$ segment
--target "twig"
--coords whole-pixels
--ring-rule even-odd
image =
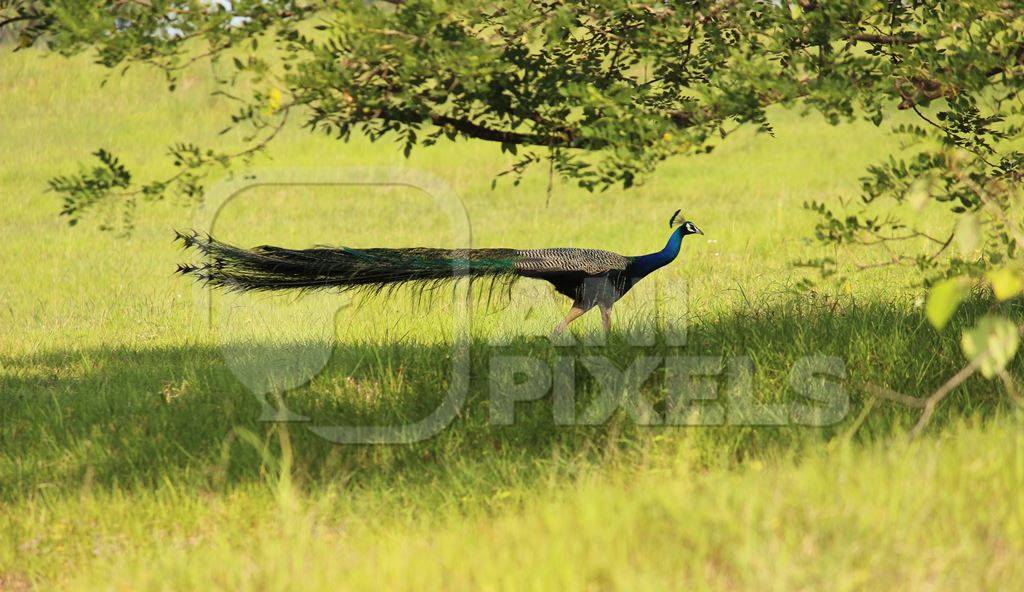
[[[22,21],[29,20],[36,17],[29,15],[21,15],[13,17],[0,21],[0,29],[8,25],[13,23]]]
[[[883,386],[868,383],[864,385],[865,389],[874,396],[892,401],[904,405],[917,408],[925,408],[925,400],[919,398],[908,396]]]
[[[928,424],[933,414],[936,407],[948,394],[976,372],[979,366],[978,358],[976,358],[952,377],[931,395],[925,401],[924,410],[917,423],[911,432],[910,438],[915,439],[919,434]]]
[[[280,108],[279,112],[281,115],[277,124],[272,128],[270,133],[266,137],[252,145],[236,152],[224,155],[227,160],[233,160],[246,157],[259,151],[266,147],[284,128],[287,122],[290,109],[296,104],[293,103]],[[178,172],[160,182],[161,185],[166,186],[171,184],[183,177],[193,168],[200,168],[198,167],[182,167]],[[114,195],[122,197],[129,197],[143,195],[144,191],[143,187],[135,190],[122,192]],[[204,166],[212,163],[212,161],[207,161],[203,163]]]
[[[949,137],[955,136],[955,133],[945,126],[937,123],[920,111],[916,104],[909,106],[916,114],[922,120],[941,131]],[[987,159],[976,149],[970,147],[957,144],[960,147],[975,155],[990,167],[996,168],[998,166]]]
[[[913,397],[900,393],[889,388],[869,383],[864,385],[864,389],[874,396],[889,400],[910,407],[924,410],[910,434],[910,439],[914,440],[929,423],[937,405],[952,391],[978,370],[979,362],[977,358],[954,375],[928,397],[924,399]]]
[[[939,249],[928,258],[929,262],[935,260],[942,252],[946,250],[951,243],[955,235],[955,231],[953,231]]]
[[[986,206],[992,210],[1012,236],[1018,247],[1024,247],[1024,236],[1016,225],[1008,219],[1004,210],[988,192],[984,187],[977,183],[967,175],[958,170],[953,171],[960,181],[972,189]]]
[[[931,39],[912,33],[890,35],[886,34],[856,33],[846,38],[850,40],[875,44],[893,45],[895,44],[910,45],[930,41]]]
[[[868,416],[878,401],[877,397],[871,397],[860,414],[856,419],[850,429],[842,436],[842,440],[846,442],[850,441],[866,420]]]
[[[1004,369],[999,372],[999,376],[1003,383],[1008,396],[1015,405],[1019,407],[1024,406],[1024,402],[1022,402],[1015,384],[1014,383],[1012,378],[1006,370]]]

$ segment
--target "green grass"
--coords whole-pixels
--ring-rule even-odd
[[[146,207],[130,239],[99,232],[94,221],[71,230],[57,218],[58,201],[43,191],[47,177],[72,170],[85,154],[101,145],[121,155],[142,176],[165,173],[164,145],[177,140],[210,141],[230,106],[210,97],[210,68],[197,67],[172,96],[150,72],[131,72],[99,89],[96,67],[22,51],[0,60],[0,204],[0,279],[0,588],[239,589],[607,588],[792,589],[1014,589],[1024,586],[1024,453],[1020,424],[997,384],[973,377],[942,406],[921,441],[905,441],[918,413],[865,396],[862,385],[873,381],[917,396],[929,393],[962,365],[956,334],[986,307],[974,301],[939,335],[914,305],[913,277],[897,270],[859,276],[847,292],[797,295],[792,260],[819,254],[804,242],[815,222],[802,202],[855,197],[862,168],[896,146],[884,130],[861,124],[836,127],[777,111],[777,137],[743,135],[709,156],[669,162],[642,187],[595,196],[556,182],[549,207],[544,174],[531,175],[518,187],[489,184],[509,161],[491,146],[461,143],[419,152],[406,161],[394,145],[342,144],[291,129],[259,165],[272,168],[406,167],[435,176],[463,200],[476,246],[592,246],[633,254],[661,248],[669,215],[680,206],[708,235],[686,239],[682,258],[618,304],[610,342],[599,346],[598,318],[582,318],[574,334],[583,344],[554,348],[543,336],[568,306],[564,300],[524,283],[494,305],[472,308],[468,396],[459,416],[439,435],[410,445],[335,445],[312,434],[305,424],[260,423],[260,403],[249,387],[263,379],[249,370],[302,348],[312,362],[329,353],[326,367],[310,383],[285,392],[287,406],[323,425],[402,423],[428,414],[448,386],[456,310],[447,297],[429,308],[406,294],[349,307],[338,296],[215,296],[206,310],[202,293],[171,273],[184,256],[169,238],[196,219],[189,205],[162,203]],[[793,364],[807,354],[842,358],[850,409],[832,426],[639,427],[622,411],[596,427],[555,425],[551,397],[518,405],[513,426],[491,425],[490,372],[498,355],[529,356],[545,362],[597,354],[626,367],[637,355],[746,357],[753,366],[753,392],[761,403],[801,402],[788,382]],[[279,187],[248,190],[224,208],[215,226],[220,237],[243,244],[454,245],[459,238],[424,193],[411,188]],[[686,345],[631,346],[629,330],[654,325],[687,329]],[[663,413],[669,389],[655,378],[641,391]],[[591,404],[599,388],[579,370],[577,406]]]

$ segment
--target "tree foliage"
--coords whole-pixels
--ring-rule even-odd
[[[357,0],[0,0],[0,27],[18,25],[19,46],[42,45],[66,55],[88,52],[101,64],[115,70],[141,63],[164,72],[171,89],[186,66],[207,58],[227,65],[219,92],[239,104],[227,127],[245,130],[245,144],[228,152],[183,143],[170,148],[177,171],[171,178],[139,183],[111,154],[98,150],[96,167],[53,179],[50,186],[65,198],[64,214],[73,221],[100,203],[112,201],[133,207],[137,199],[158,199],[171,192],[200,198],[210,168],[227,167],[263,149],[289,119],[346,141],[354,134],[397,139],[405,152],[441,141],[465,138],[497,143],[514,155],[513,179],[538,162],[591,191],[635,184],[670,155],[706,153],[744,124],[771,133],[767,108],[775,103],[821,113],[832,124],[863,117],[878,126],[904,111],[894,130],[908,140],[901,153],[884,156],[864,174],[862,198],[854,204],[808,203],[820,218],[815,237],[828,248],[865,249],[859,268],[907,264],[920,270],[924,283],[946,282],[932,294],[928,309],[947,319],[970,286],[988,285],[1000,300],[1018,295],[1024,285],[1020,201],[1024,4],[1015,1],[863,0],[501,0],[393,0],[388,2]],[[949,227],[937,230],[917,220],[924,207],[948,211]],[[844,273],[832,255],[804,262],[829,276]],[[900,247],[914,239],[935,245],[928,253]]]

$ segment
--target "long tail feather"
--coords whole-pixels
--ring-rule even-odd
[[[514,249],[469,249],[457,250],[426,248],[378,248],[362,249],[321,247],[299,250],[268,246],[245,249],[230,245],[193,231],[188,233],[176,232],[175,240],[180,240],[186,248],[193,248],[201,254],[203,262],[197,265],[184,264],[178,266],[177,272],[214,286],[234,291],[263,291],[297,289],[326,289],[379,291],[412,282],[423,286],[443,283],[461,278],[501,280],[513,281],[516,277],[515,263],[519,256]]]

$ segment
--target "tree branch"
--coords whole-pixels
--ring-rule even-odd
[[[21,15],[13,17],[0,21],[0,29],[8,25],[16,22],[30,20],[35,17],[31,15]]]
[[[894,45],[910,45],[930,41],[931,39],[912,33],[887,35],[888,34],[861,33],[857,33],[846,38],[851,41],[862,42],[875,44]]]
[[[925,408],[925,401],[921,399],[903,394],[883,386],[868,383],[863,386],[871,395],[898,403],[910,407],[921,408]]]
[[[498,142],[509,144],[547,146],[555,145],[563,147],[573,147],[571,139],[562,138],[488,128],[466,119],[456,118],[444,115],[430,114],[429,119],[437,126],[450,126],[466,136],[487,141]]]
[[[976,372],[979,366],[979,362],[975,359],[959,371],[924,401],[924,410],[917,423],[910,434],[911,439],[916,438],[919,434],[928,424],[933,414],[936,407],[948,394]]]

